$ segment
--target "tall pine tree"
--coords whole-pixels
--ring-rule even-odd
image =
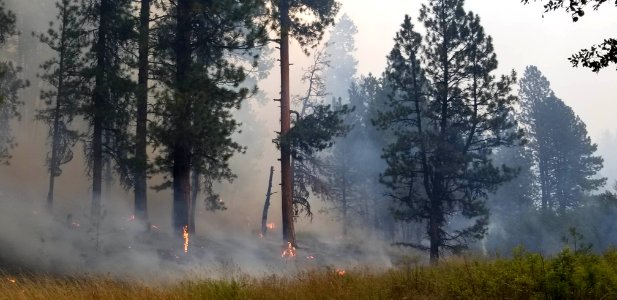
[[[229,172],[228,160],[234,153],[244,151],[242,147],[230,138],[237,129],[238,123],[232,118],[231,110],[239,108],[242,101],[248,97],[251,91],[247,88],[239,87],[246,77],[242,61],[238,62],[238,52],[250,51],[265,40],[265,28],[255,19],[264,12],[262,2],[253,0],[238,1],[232,0],[204,2],[193,0],[165,1],[163,16],[156,31],[157,38],[153,52],[157,67],[153,69],[155,80],[161,85],[161,90],[157,95],[154,109],[155,121],[152,125],[154,144],[161,149],[155,161],[158,171],[172,176],[161,188],[173,186],[173,226],[175,234],[181,237],[184,230],[190,230],[191,192],[191,170],[202,174],[226,176]]]
[[[382,178],[391,191],[390,196],[399,202],[397,217],[426,223],[429,245],[415,245],[429,251],[432,263],[436,263],[442,250],[458,251],[466,246],[468,240],[482,237],[486,231],[488,212],[485,202],[488,193],[510,178],[514,170],[493,165],[490,155],[495,148],[514,143],[519,134],[509,130],[515,125],[510,118],[516,98],[510,94],[515,75],[497,78],[492,74],[498,65],[491,38],[485,35],[478,16],[464,11],[462,0],[432,0],[420,10],[420,18],[428,32],[423,45],[421,36],[415,32],[408,15],[395,39],[395,45],[388,59],[387,76],[393,87],[390,109],[377,118],[382,128],[391,127],[398,139],[383,153],[389,167]],[[454,224],[449,221],[459,216],[469,221]]]
[[[280,51],[281,75],[281,130],[279,135],[281,140],[292,140],[287,136],[291,128],[290,104],[291,106],[289,71],[290,62],[289,51],[289,44],[290,38],[296,39],[304,49],[313,45],[322,38],[326,28],[332,24],[339,8],[339,4],[334,0],[271,0],[273,28],[278,29],[278,40]],[[294,225],[293,196],[293,186],[291,158],[291,144],[281,142],[280,146],[281,156],[281,184],[283,237],[285,241],[295,245],[296,241]]]
[[[55,178],[61,175],[61,165],[68,163],[73,157],[73,149],[79,137],[77,130],[71,129],[71,124],[77,111],[80,100],[86,96],[84,92],[81,77],[83,69],[82,56],[84,45],[83,41],[86,34],[79,16],[79,3],[73,0],[63,0],[56,3],[58,13],[56,18],[58,23],[50,28],[47,33],[38,35],[41,41],[49,46],[54,53],[54,57],[46,62],[41,67],[44,72],[41,78],[50,85],[52,89],[41,92],[41,97],[45,102],[46,108],[39,110],[37,118],[45,122],[49,127],[49,135],[51,147],[47,157],[47,163],[49,171],[49,185],[46,206],[50,211],[53,205]]]

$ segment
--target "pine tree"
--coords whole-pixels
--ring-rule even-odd
[[[324,73],[325,89],[328,94],[335,99],[341,98],[348,99],[348,90],[354,80],[357,71],[356,68],[358,62],[353,55],[356,50],[354,35],[358,33],[356,25],[346,13],[337,22],[330,33],[326,49],[326,56],[336,59],[336,63],[329,66]]]
[[[538,139],[542,132],[538,132],[537,120],[540,113],[538,104],[547,98],[552,96],[553,92],[548,81],[535,66],[528,66],[525,71],[519,85],[519,89],[520,101],[522,109],[519,115],[519,120],[525,132],[525,137],[529,142],[534,160],[537,165],[537,177],[540,182],[541,206],[543,210],[547,210],[551,203],[549,191],[548,157],[543,155],[550,146],[548,140]]]
[[[101,201],[104,163],[106,159],[113,160],[119,174],[128,182],[127,154],[130,144],[130,118],[132,109],[134,85],[126,68],[128,46],[132,39],[134,25],[131,15],[129,0],[99,0],[83,3],[81,12],[84,24],[89,27],[90,34],[86,39],[89,49],[85,56],[87,66],[83,74],[84,84],[88,85],[91,91],[91,98],[80,106],[80,112],[89,124],[86,140],[86,151],[89,163],[88,167],[92,177],[92,199],[91,216],[94,226],[98,228],[101,216]]]
[[[511,131],[515,124],[510,118],[516,98],[510,94],[515,75],[497,78],[492,74],[498,65],[491,38],[485,35],[477,15],[463,11],[463,0],[432,0],[420,10],[420,19],[428,31],[423,43],[420,35],[415,32],[408,15],[395,39],[395,46],[388,59],[387,76],[393,87],[390,109],[377,118],[382,128],[391,127],[398,140],[383,152],[389,167],[382,178],[391,191],[389,196],[399,203],[396,216],[405,220],[426,222],[429,246],[415,245],[420,248],[429,250],[432,263],[436,263],[442,250],[458,251],[467,246],[467,240],[484,236],[489,215],[485,203],[488,192],[493,191],[502,183],[511,178],[513,170],[506,167],[496,167],[489,156],[496,147],[513,144],[519,133]],[[449,225],[449,221],[457,215],[469,219],[469,224],[457,226]]]
[[[150,22],[151,0],[140,0],[138,52],[138,85],[136,91],[136,118],[134,178],[134,213],[137,219],[147,224],[148,217],[147,196],[147,176],[148,162],[147,147],[148,143],[147,138],[148,104],[148,81],[150,74],[150,67],[149,63],[150,55]]]
[[[18,76],[21,71],[21,69],[8,62],[0,62],[0,95],[1,99],[0,108],[0,163],[5,164],[9,164],[11,157],[10,151],[17,145],[11,129],[11,120],[22,118],[19,112],[19,108],[23,106],[23,102],[19,101],[18,92],[27,87],[29,83]]]
[[[16,21],[16,17],[14,13],[6,8],[4,0],[0,1],[0,44],[5,44],[8,38],[17,34],[16,26],[15,25]]]
[[[538,174],[538,184],[541,190],[541,208],[545,213],[556,212],[563,214],[568,210],[583,206],[584,196],[591,192],[597,190],[605,184],[607,178],[597,177],[597,172],[603,167],[603,158],[594,155],[598,146],[590,141],[584,122],[561,99],[557,98],[551,89],[548,81],[535,66],[528,66],[520,83],[521,109],[521,123],[525,125],[526,135],[530,141],[529,146],[533,155],[533,161]]]
[[[333,23],[339,7],[338,3],[334,0],[320,0],[316,1],[298,0],[271,0],[273,28],[278,29],[278,40],[280,51],[281,75],[281,125],[280,140],[290,140],[288,136],[291,126],[290,106],[291,102],[290,93],[289,70],[290,61],[289,56],[289,37],[296,39],[304,49],[313,45],[323,37],[324,30]],[[296,240],[294,226],[292,167],[291,162],[291,154],[290,144],[281,143],[280,147],[281,153],[281,183],[283,239],[287,242],[296,245]],[[305,18],[308,14],[312,18]]]
[[[163,15],[156,31],[157,39],[153,51],[156,62],[153,72],[156,80],[161,86],[161,91],[156,96],[154,111],[155,120],[152,125],[152,135],[155,145],[161,148],[155,162],[157,171],[171,175],[171,179],[159,188],[173,187],[173,227],[176,235],[181,237],[184,230],[190,230],[191,192],[191,171],[221,179],[230,178],[228,161],[235,152],[242,152],[244,148],[229,138],[238,128],[238,122],[232,118],[231,110],[239,108],[241,102],[250,95],[250,89],[240,86],[246,77],[243,61],[238,61],[239,53],[251,51],[265,40],[265,31],[260,22],[256,22],[258,16],[263,13],[263,5],[257,0],[238,1],[220,1],[203,3],[193,0],[165,1]]]
[[[292,153],[292,177],[294,217],[298,217],[302,211],[308,216],[312,216],[309,199],[311,193],[326,198],[331,197],[331,191],[327,181],[327,175],[329,167],[324,160],[323,152],[332,146],[335,138],[344,135],[347,130],[342,117],[349,111],[345,104],[328,105],[324,103],[327,96],[323,74],[330,63],[324,49],[313,52],[314,62],[306,71],[302,79],[308,86],[306,94],[296,98],[300,106],[299,111],[292,111],[296,116],[288,135],[289,140],[282,140],[283,143],[289,143]],[[282,145],[279,141],[278,146]]]
[[[11,157],[10,150],[16,145],[14,137],[12,134],[10,124],[13,119],[20,118],[19,109],[23,104],[18,97],[18,92],[28,86],[29,83],[19,78],[18,75],[21,71],[21,68],[15,67],[13,63],[9,62],[0,62],[0,163],[8,164]],[[4,45],[9,37],[17,35],[16,25],[16,15],[11,11],[6,9],[4,1],[0,1],[0,45]]]
[[[53,89],[41,92],[41,97],[45,102],[47,107],[38,111],[37,118],[44,121],[49,127],[49,136],[51,144],[51,148],[48,154],[47,163],[49,171],[49,187],[46,205],[49,211],[53,205],[55,178],[61,175],[61,165],[65,164],[72,160],[73,156],[72,150],[79,138],[78,132],[70,127],[76,113],[80,100],[85,97],[80,75],[83,69],[81,54],[84,46],[83,42],[85,31],[81,24],[79,16],[79,6],[77,2],[72,0],[63,0],[56,3],[58,25],[50,28],[47,33],[38,35],[41,41],[50,47],[55,53],[55,57],[44,63],[41,67],[44,73],[41,77]]]

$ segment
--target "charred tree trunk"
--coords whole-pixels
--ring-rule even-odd
[[[270,198],[272,194],[272,184],[274,171],[274,167],[272,166],[270,170],[270,172],[267,191],[263,210],[262,214],[261,231],[262,236],[265,236],[267,231],[267,226],[268,210],[270,206]]]
[[[99,10],[99,18],[98,39],[95,46],[96,58],[96,64],[95,87],[93,98],[94,114],[92,122],[93,131],[91,144],[92,174],[92,196],[91,217],[94,224],[98,229],[101,213],[101,200],[103,157],[103,129],[104,115],[106,111],[105,105],[107,86],[105,73],[107,68],[106,52],[108,40],[107,37],[109,23],[108,18],[113,8],[109,0],[101,0]]]
[[[136,144],[135,152],[136,164],[135,168],[134,199],[134,213],[137,219],[147,224],[148,217],[147,200],[147,166],[148,162],[147,151],[147,116],[148,88],[149,58],[150,8],[151,10],[150,0],[142,0],[141,3],[140,15],[138,67],[138,85],[136,98],[137,102]]]
[[[46,204],[46,208],[50,213],[52,211],[54,199],[54,189],[56,173],[59,166],[58,149],[60,141],[60,130],[61,108],[64,100],[65,88],[64,84],[65,78],[65,67],[66,45],[66,25],[68,22],[67,9],[67,3],[63,3],[62,24],[60,42],[61,43],[59,57],[58,83],[56,101],[56,105],[54,111],[54,115],[51,156],[49,164],[49,187]]]
[[[281,86],[281,136],[284,137],[288,134],[291,125],[290,106],[289,56],[289,32],[290,28],[289,9],[289,4],[287,0],[282,0],[279,4],[281,34],[280,39]],[[288,242],[295,246],[296,240],[294,227],[293,208],[291,150],[288,141],[281,144],[281,185],[282,207],[282,215],[283,237],[284,241]]]
[[[173,180],[173,225],[176,236],[182,238],[184,229],[189,227],[190,187],[190,176],[191,166],[190,161],[191,157],[190,152],[189,141],[183,137],[183,133],[187,130],[190,113],[190,101],[188,93],[189,88],[188,77],[191,59],[190,39],[191,33],[190,14],[191,4],[191,0],[179,0],[177,3],[177,14],[176,43],[176,81],[177,89],[175,101],[184,115],[176,116],[175,124],[176,134],[172,152],[173,168],[172,172]]]

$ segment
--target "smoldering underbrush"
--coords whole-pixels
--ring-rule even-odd
[[[392,268],[392,262],[403,255],[403,250],[391,247],[388,243],[373,237],[343,239],[339,237],[325,238],[309,232],[299,232],[300,241],[298,248],[293,250],[292,255],[282,255],[287,248],[281,241],[275,229],[261,237],[253,231],[239,232],[233,229],[190,235],[187,240],[179,240],[156,224],[140,224],[133,216],[120,214],[106,213],[98,229],[89,220],[86,215],[68,213],[51,215],[40,205],[5,196],[0,198],[0,209],[3,213],[0,223],[0,242],[3,246],[0,255],[0,260],[6,271],[14,273],[43,273],[69,275],[102,274],[116,278],[135,278],[151,280],[163,280],[193,278],[232,278],[245,274],[253,276],[266,276],[272,274],[294,274],[300,271],[329,268],[346,269],[361,267],[376,269]]]

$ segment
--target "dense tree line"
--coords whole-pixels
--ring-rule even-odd
[[[269,42],[278,45],[281,77],[280,115],[281,129],[274,140],[281,154],[282,233],[284,242],[297,246],[294,223],[304,213],[312,215],[311,200],[322,198],[333,215],[340,219],[343,237],[353,236],[357,231],[368,232],[391,243],[427,251],[435,264],[444,253],[458,253],[473,246],[496,251],[498,243],[511,248],[519,244],[531,247],[548,236],[561,237],[565,224],[578,227],[605,247],[613,242],[601,237],[613,228],[607,217],[616,210],[614,191],[599,193],[607,179],[598,175],[603,164],[581,118],[552,91],[549,82],[535,66],[526,67],[515,94],[517,74],[497,75],[498,60],[491,37],[484,31],[479,16],[464,9],[465,0],[430,0],[422,6],[417,22],[406,15],[398,31],[383,74],[358,76],[354,36],[359,30],[347,14],[337,19],[340,4],[333,0],[241,0],[202,1],[196,0],[59,0],[56,4],[56,18],[49,28],[34,35],[54,53],[41,67],[39,77],[46,85],[40,95],[45,104],[36,114],[48,127],[48,156],[49,185],[46,206],[52,212],[55,186],[65,164],[72,160],[77,142],[82,142],[91,183],[91,222],[97,231],[103,215],[104,184],[115,180],[134,193],[134,215],[149,230],[147,189],[172,189],[172,226],[175,238],[195,232],[196,207],[200,196],[209,210],[225,209],[225,204],[214,192],[214,182],[236,178],[229,159],[247,149],[233,138],[241,126],[234,114],[246,100],[258,94],[257,82],[249,73],[267,64]],[[0,62],[0,159],[7,161],[14,142],[8,123],[19,114],[17,92],[28,84],[19,78],[17,67]],[[294,38],[313,62],[302,74],[306,90],[292,99],[289,46]],[[0,3],[0,42],[4,43],[16,33],[15,16]],[[161,174],[165,179],[159,186],[149,186],[148,176]],[[569,7],[578,16],[583,16],[583,7]],[[489,229],[489,218],[500,220]],[[598,220],[583,225],[583,218]],[[328,42],[320,43],[328,33]]]

